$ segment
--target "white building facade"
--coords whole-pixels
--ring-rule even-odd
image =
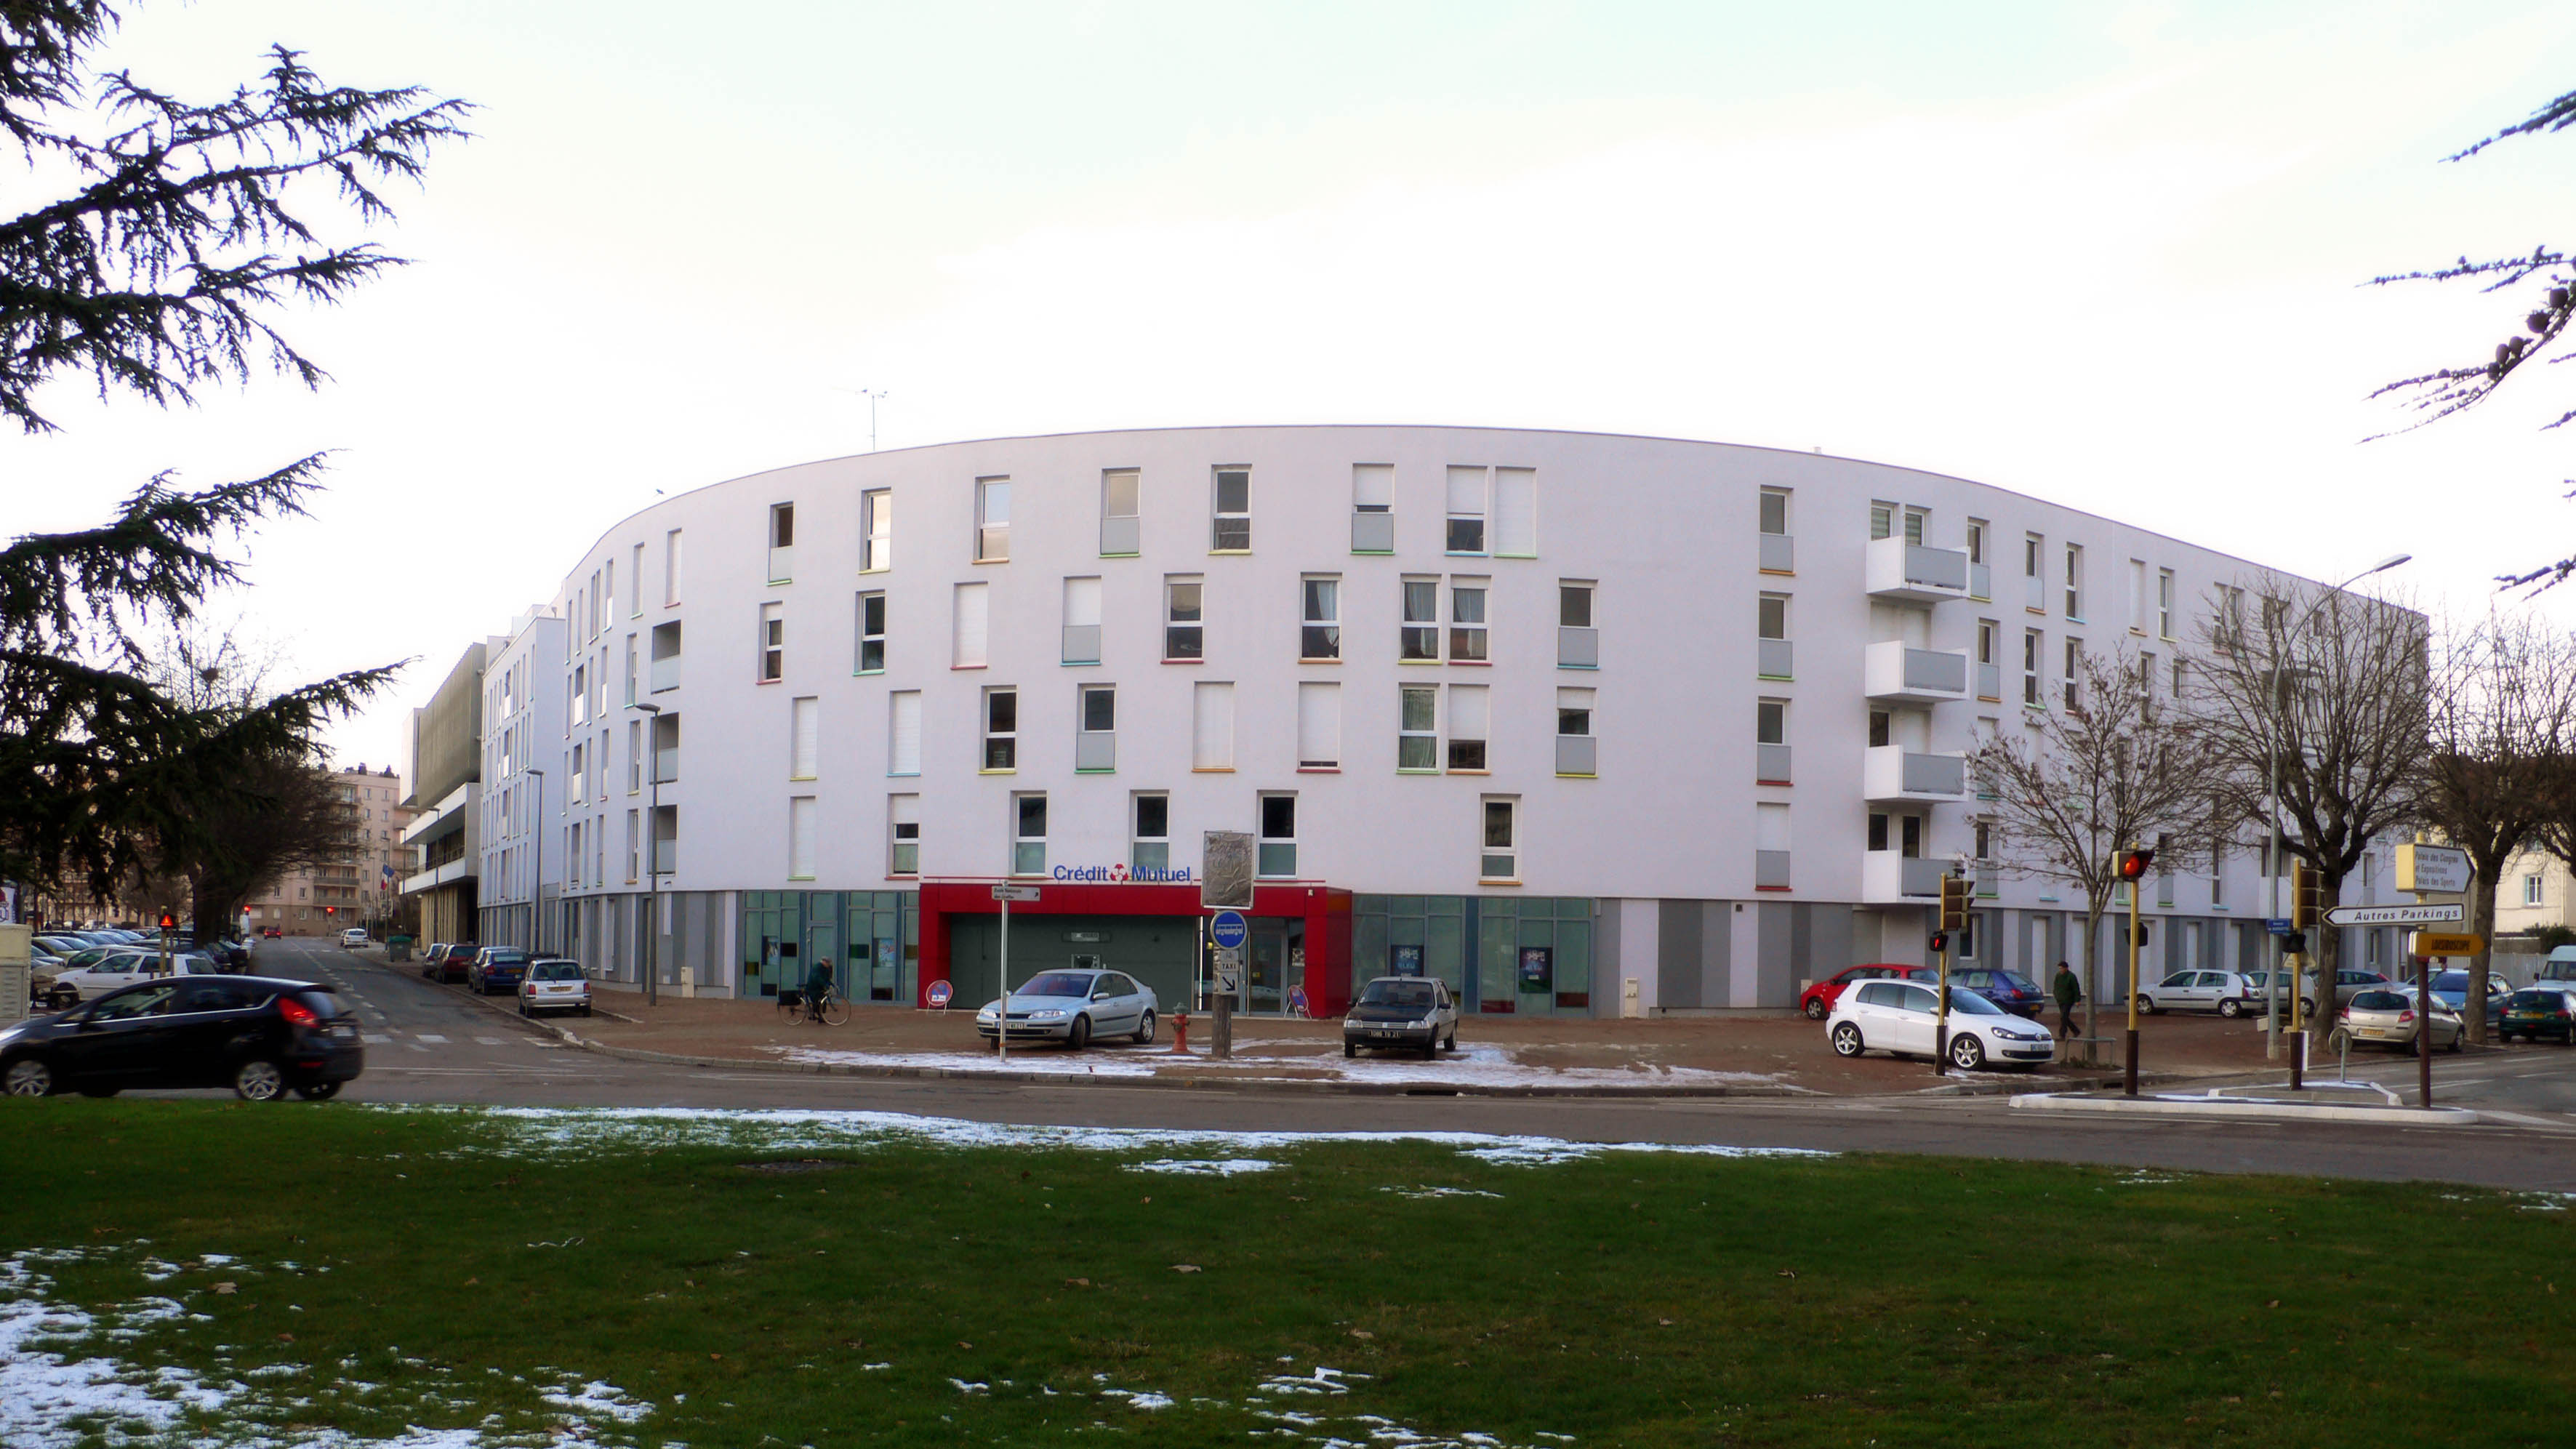
[[[569,692],[565,684],[566,624],[553,607],[540,607],[514,618],[507,643],[490,653],[485,666],[481,740],[479,944],[551,950],[563,935],[553,914],[562,876],[562,860],[550,857],[548,841],[562,824]]]
[[[1979,737],[2067,707],[2073,653],[2130,654],[2165,689],[2221,588],[2251,586],[2257,566],[2112,521],[1966,480],[1838,458],[1670,439],[1473,428],[1321,426],[1152,430],[990,440],[844,458],[748,476],[666,500],[611,527],[564,581],[553,834],[566,902],[561,942],[610,979],[638,981],[649,951],[676,990],[762,995],[824,966],[861,1002],[981,1001],[999,983],[991,882],[1019,877],[1044,893],[1012,914],[1011,972],[1091,960],[1135,972],[1173,1004],[1207,989],[1196,881],[1202,831],[1253,832],[1261,859],[1242,1009],[1329,1014],[1373,974],[1440,974],[1480,1013],[1607,1015],[1789,1006],[1802,982],[1862,961],[1922,961],[1938,874],[1982,849],[1966,755]],[[2148,890],[2158,925],[2149,971],[2256,964],[2264,950],[2259,864],[2251,858],[2177,864]],[[2033,975],[2083,952],[2080,895],[1985,869],[1963,959]],[[2395,948],[2356,932],[2354,965]]]

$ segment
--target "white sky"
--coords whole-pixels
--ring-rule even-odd
[[[65,431],[0,441],[13,530],[82,526],[156,469],[211,483],[332,447],[338,468],[313,514],[255,538],[251,589],[218,605],[304,676],[416,657],[397,695],[333,735],[342,763],[392,761],[404,708],[425,700],[464,645],[546,596],[598,531],[654,494],[867,447],[866,387],[882,388],[881,445],[1123,426],[1364,421],[1531,426],[1683,436],[1824,451],[1955,473],[2108,514],[2311,576],[2338,577],[2401,548],[2416,554],[2395,591],[2449,612],[2484,612],[2493,574],[2576,550],[2576,504],[2560,500],[2576,433],[2537,430],[2576,399],[2576,377],[2533,372],[2468,417],[2366,445],[2402,417],[2364,395],[2386,379],[2482,356],[2525,309],[2521,299],[2359,286],[2380,272],[2575,240],[2576,135],[2515,141],[2460,165],[2438,159],[2576,84],[2576,8],[2538,3],[2028,4],[888,5],[638,0],[163,0],[129,16],[112,58],[155,86],[203,94],[253,74],[261,45],[286,40],[337,84],[419,84],[478,102],[477,140],[442,152],[385,243],[417,265],[287,329],[337,379],[316,395],[267,380],[171,415],[67,381],[40,399]],[[2535,606],[2576,621],[2576,586]]]

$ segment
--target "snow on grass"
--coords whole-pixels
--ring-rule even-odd
[[[1379,1191],[1393,1193],[1409,1199],[1427,1199],[1447,1197],[1473,1197],[1499,1200],[1503,1195],[1489,1191],[1441,1186],[1420,1185],[1416,1186],[1382,1186]]]
[[[764,1047],[789,1063],[812,1066],[855,1066],[967,1075],[1094,1076],[1137,1079],[1174,1071],[1255,1079],[1292,1079],[1513,1088],[1574,1085],[1645,1087],[1777,1086],[1786,1074],[1727,1071],[1637,1063],[1621,1066],[1559,1067],[1525,1064],[1501,1046],[1470,1044],[1428,1060],[1364,1050],[1357,1058],[1343,1058],[1329,1039],[1287,1038],[1269,1041],[1238,1041],[1232,1058],[1220,1060],[1198,1051],[1184,1057],[1162,1047],[1130,1048],[1114,1045],[1076,1053],[1047,1043],[1012,1052],[1006,1060],[989,1051],[888,1053],[799,1046]]]
[[[1260,1159],[1222,1159],[1206,1160],[1161,1159],[1128,1164],[1125,1170],[1190,1175],[1226,1176],[1271,1170],[1277,1167],[1277,1163]]]
[[[885,1145],[916,1145],[968,1149],[1068,1149],[1116,1153],[1184,1150],[1210,1155],[1279,1151],[1320,1143],[1412,1142],[1451,1146],[1468,1158],[1498,1165],[1539,1166],[1587,1160],[1615,1153],[1657,1153],[1732,1158],[1824,1158],[1835,1154],[1811,1149],[1692,1144],[1582,1142],[1541,1136],[1410,1130],[1313,1132],[1159,1128],[1116,1128],[990,1123],[889,1112],[812,1109],[454,1107],[371,1103],[357,1110],[392,1113],[451,1113],[499,1128],[502,1140],[459,1150],[506,1155],[570,1157],[695,1146],[771,1152],[853,1150]]]

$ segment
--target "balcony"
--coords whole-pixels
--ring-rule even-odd
[[[1966,699],[1970,664],[1966,652],[1914,648],[1900,641],[1883,641],[1866,646],[1864,671],[1866,695],[1874,701],[1924,705]]]
[[[1794,574],[1794,540],[1792,536],[1781,534],[1758,534],[1759,554],[1758,566],[1761,572],[1769,574]]]
[[[1869,595],[1880,600],[1929,604],[1968,597],[1968,566],[1966,550],[1930,548],[1893,537],[1869,541],[1865,558],[1865,586]]]
[[[1864,797],[1873,803],[1958,801],[1965,797],[1967,789],[1966,757],[1961,754],[1916,753],[1899,746],[1877,746],[1865,751]]]
[[[1926,902],[1937,904],[1945,862],[1934,859],[1904,856],[1894,851],[1872,851],[1864,853],[1861,895],[1863,904],[1907,904]]]

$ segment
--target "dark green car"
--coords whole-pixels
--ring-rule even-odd
[[[2553,984],[2524,988],[2515,992],[2505,1001],[2497,1026],[2499,1040],[2510,1042],[2518,1035],[2535,1040],[2550,1038],[2576,1044],[2576,990]]]

